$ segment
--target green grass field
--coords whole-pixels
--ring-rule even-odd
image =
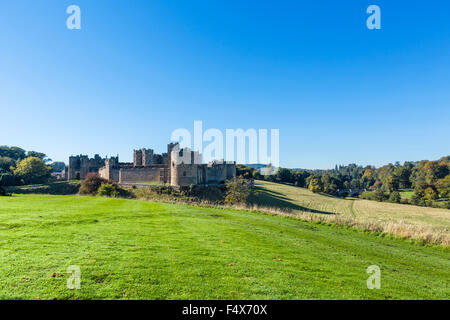
[[[404,199],[410,200],[413,194],[414,194],[414,190],[412,189],[403,189],[401,190],[400,191],[401,197]]]
[[[450,292],[450,250],[444,247],[414,245],[404,240],[382,237],[345,228],[305,222],[292,218],[245,211],[196,207],[131,200],[73,196],[27,195],[0,198],[0,299],[448,299]],[[369,290],[366,286],[366,267],[376,264],[381,268],[381,290]],[[77,264],[81,269],[81,290],[67,290],[67,267]],[[335,201],[330,198],[330,203],[324,204],[323,210]],[[339,208],[349,210],[343,203]]]

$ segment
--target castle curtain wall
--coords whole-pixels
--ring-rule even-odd
[[[99,169],[99,174],[102,178],[110,180],[114,182],[119,182],[119,169],[113,167],[107,166],[106,166]]]
[[[151,166],[153,167],[141,167],[123,168],[119,170],[119,183],[127,183],[148,182],[164,182],[165,177],[167,177],[167,172],[166,174],[164,166],[158,167]]]

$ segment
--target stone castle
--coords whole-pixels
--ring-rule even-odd
[[[211,162],[207,164],[202,163],[202,158],[200,153],[196,151],[192,151],[188,148],[180,148],[179,143],[170,143],[167,147],[167,153],[157,154],[151,149],[134,150],[133,157],[133,163],[125,163],[119,162],[119,157],[102,158],[97,154],[91,159],[83,155],[70,157],[67,169],[67,180],[81,180],[85,178],[88,173],[97,173],[102,177],[109,180],[123,184],[153,183],[166,184],[177,187],[191,185],[198,185],[219,184],[236,177],[236,163],[221,160]]]

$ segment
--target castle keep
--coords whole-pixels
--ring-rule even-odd
[[[173,186],[182,186],[202,184],[217,184],[222,183],[236,176],[236,166],[235,162],[226,162],[222,160],[211,162],[207,164],[203,164],[201,154],[188,148],[181,149],[178,143],[170,143],[167,147],[167,153],[157,154],[151,149],[134,150],[133,155],[133,163],[121,163],[118,156],[104,159],[97,155],[92,160],[85,156],[69,157],[68,180],[80,180],[85,178],[88,173],[93,172],[98,173],[102,177],[118,183],[153,183],[169,184]]]

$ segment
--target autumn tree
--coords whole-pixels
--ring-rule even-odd
[[[438,192],[441,197],[450,197],[450,175],[447,175],[445,178],[437,180],[436,184],[436,188]]]
[[[309,184],[308,189],[314,193],[320,192],[323,191],[322,186],[321,180],[320,177],[316,176],[314,176],[309,180]]]
[[[245,204],[249,198],[253,194],[252,187],[250,181],[245,179],[241,176],[237,177],[232,180],[227,182],[226,187],[226,192],[225,203],[230,205],[235,204]]]
[[[51,168],[46,165],[42,159],[35,157],[27,157],[19,162],[17,166],[14,171],[14,175],[18,178],[23,180],[26,184],[33,183],[41,183],[47,181],[50,175]]]

